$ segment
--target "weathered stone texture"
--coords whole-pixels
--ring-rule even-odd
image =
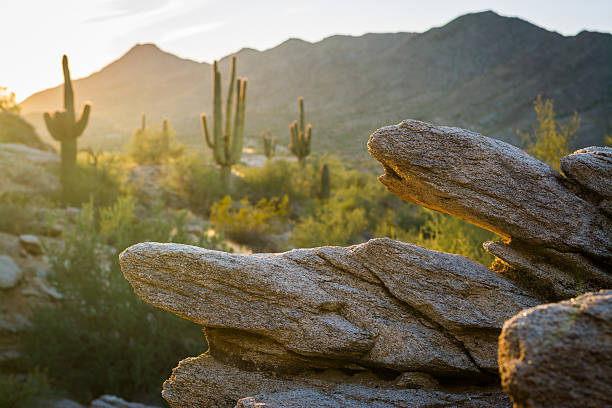
[[[610,390],[612,383],[612,290],[589,293],[574,299],[554,304],[541,305],[522,312],[505,323],[499,342],[499,362],[503,389],[511,396],[516,408],[528,407],[532,408],[547,407],[605,407],[612,406],[612,394]]]

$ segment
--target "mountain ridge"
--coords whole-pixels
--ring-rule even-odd
[[[579,145],[601,143],[612,115],[612,35],[586,31],[567,37],[515,17],[504,17],[490,11],[459,16],[445,25],[420,33],[369,33],[359,36],[334,35],[313,43],[297,39],[289,39],[274,47],[262,51],[246,48],[237,51],[239,76],[249,77],[246,134],[252,145],[259,147],[258,134],[269,127],[283,145],[288,142],[287,126],[297,115],[297,97],[305,96],[307,121],[313,124],[313,147],[315,151],[353,154],[364,153],[367,136],[378,127],[411,118],[447,125],[463,127],[516,144],[520,142],[515,130],[525,129],[536,120],[531,104],[538,94],[554,99],[556,110],[562,120],[577,110],[583,119]],[[139,123],[140,111],[157,123],[167,117],[183,141],[203,148],[199,127],[199,114],[211,111],[210,64],[177,57],[150,43],[135,45],[125,54],[97,72],[74,82],[77,104],[89,99],[94,103],[90,128],[82,142],[103,147],[120,147]],[[32,95],[21,104],[24,113],[42,135],[47,134],[40,117],[43,111],[61,108],[61,85]],[[225,90],[230,55],[219,60]]]

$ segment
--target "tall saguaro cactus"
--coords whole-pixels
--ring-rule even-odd
[[[276,150],[276,145],[277,139],[276,137],[272,138],[270,130],[269,131],[268,129],[267,134],[263,131],[262,132],[262,139],[264,147],[264,153],[268,161],[270,161],[274,155]]]
[[[47,128],[52,137],[61,143],[61,180],[64,191],[64,198],[67,198],[70,188],[70,177],[74,175],[76,167],[77,147],[77,139],[83,132],[87,125],[91,109],[91,105],[87,103],[82,108],[79,118],[76,118],[74,106],[74,96],[68,64],[68,59],[66,55],[63,55],[62,62],[64,81],[64,111],[57,111],[52,114],[45,112],[43,116]]]
[[[329,168],[327,164],[323,164],[320,169],[320,179],[319,198],[322,200],[328,200],[330,197],[330,173]]]
[[[221,77],[218,67],[218,61],[214,62],[212,69],[213,97],[213,134],[209,132],[207,114],[201,114],[202,128],[207,146],[212,149],[215,162],[221,167],[221,179],[225,187],[229,189],[231,167],[238,163],[242,152],[246,101],[247,78],[241,78],[235,79],[236,73],[236,57],[232,55],[231,62],[229,88],[226,104],[225,125],[223,126]],[[234,104],[234,80],[236,87]]]
[[[141,126],[139,130],[142,132],[144,132],[146,128],[146,116],[145,112],[142,112],[141,117]]]
[[[310,153],[311,130],[312,128],[310,124],[305,127],[304,110],[304,98],[301,96],[298,100],[299,108],[299,125],[297,120],[294,120],[289,127],[291,138],[291,142],[289,146],[290,151],[297,157],[301,167],[304,167],[306,158]]]

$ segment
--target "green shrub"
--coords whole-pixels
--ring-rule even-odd
[[[211,210],[210,221],[214,224],[215,228],[237,243],[247,245],[257,250],[276,250],[269,247],[271,235],[283,232],[286,220],[287,209],[289,200],[286,194],[281,201],[277,196],[268,200],[263,198],[253,206],[246,197],[238,202],[232,201],[231,197],[227,196],[219,202],[214,204]]]
[[[455,217],[430,210],[423,209],[428,213],[429,218],[420,231],[420,233],[415,243],[426,248],[439,251],[463,255],[468,257],[482,264],[487,266],[491,264],[493,257],[485,251],[482,245],[485,241],[490,241],[500,237],[495,234]]]
[[[178,196],[182,198],[187,206],[193,211],[204,216],[208,216],[213,203],[219,200],[225,195],[226,191],[220,180],[218,166],[207,165],[203,159],[195,155],[189,155],[172,163],[172,166],[166,181],[168,185]]]
[[[163,402],[159,395],[160,385],[180,359],[205,351],[207,346],[200,327],[147,304],[139,299],[121,273],[118,261],[118,253],[129,245],[144,241],[180,241],[194,245],[185,229],[185,213],[166,213],[157,208],[153,214],[139,214],[133,197],[121,197],[113,206],[100,210],[97,216],[92,203],[84,205],[73,230],[65,232],[63,245],[50,248],[49,256],[52,267],[50,278],[63,297],[55,306],[36,309],[32,317],[32,326],[22,337],[24,367],[39,365],[48,370],[51,381],[58,387],[85,401],[106,393],[118,395],[128,399],[159,403]],[[211,244],[204,239],[200,244]]]
[[[301,248],[308,248],[326,245],[349,245],[366,240],[364,234],[369,224],[366,218],[366,211],[362,208],[358,208],[352,207],[351,203],[344,203],[334,199],[318,207],[314,216],[309,216],[297,223],[293,230],[291,243],[294,247]]]
[[[526,152],[538,159],[546,163],[560,172],[560,159],[572,152],[571,145],[575,141],[577,133],[580,127],[580,116],[574,111],[573,117],[568,123],[564,125],[559,122],[554,111],[554,102],[551,98],[543,100],[541,95],[538,95],[537,99],[533,102],[538,124],[532,126],[532,133],[528,133],[517,132],[521,137]]]
[[[143,165],[153,165],[166,163],[181,156],[184,150],[184,146],[175,142],[175,133],[165,121],[161,127],[157,126],[152,128],[138,129],[134,132],[128,148],[129,154],[132,159],[136,164]]]
[[[241,179],[236,181],[235,186],[236,195],[240,198],[248,196],[252,202],[257,202],[262,199],[269,199],[276,197],[287,195],[290,202],[305,200],[309,198],[308,189],[303,188],[302,174],[297,163],[289,162],[285,160],[277,160],[273,161],[268,161],[263,167],[253,167],[241,168],[240,170],[244,175]]]
[[[121,191],[121,180],[120,175],[121,167],[118,156],[111,154],[101,155],[95,166],[90,163],[86,160],[86,156],[80,155],[76,168],[75,173],[70,175],[69,189],[65,192],[57,191],[55,197],[56,201],[64,203],[71,206],[79,207],[83,204],[92,200],[99,206],[107,206],[116,201]]]

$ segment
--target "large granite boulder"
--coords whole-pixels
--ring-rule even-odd
[[[243,397],[258,395],[266,402],[299,390],[316,399],[298,406],[317,406],[319,398],[334,400],[337,393],[350,402],[380,401],[381,406],[422,406],[445,403],[455,406],[470,406],[487,390],[479,389],[469,395],[443,387],[436,391],[414,390],[423,386],[406,380],[406,373],[426,373],[444,383],[462,382],[472,384],[495,381],[497,340],[503,322],[524,308],[536,305],[538,301],[519,288],[478,263],[462,256],[441,253],[387,239],[376,239],[363,244],[346,248],[328,247],[292,251],[281,254],[237,255],[177,244],[142,243],[126,249],[120,257],[123,272],[140,296],[148,302],[205,326],[210,349],[208,354],[183,361],[164,385],[163,396],[175,407],[193,406],[232,407]]]
[[[493,265],[494,270],[544,300],[554,301],[578,295],[584,292],[612,286],[612,218],[599,206],[601,199],[592,195],[578,194],[574,184],[550,167],[507,143],[459,128],[437,126],[414,120],[407,120],[397,125],[381,128],[372,134],[368,143],[369,152],[383,165],[385,172],[379,179],[387,188],[407,201],[461,218],[498,234],[504,238],[503,242],[487,243],[484,248],[497,258]],[[596,157],[597,167],[592,166],[590,170],[602,176],[597,186],[611,185],[612,163],[607,157],[608,151],[602,148],[602,153],[579,154]],[[577,175],[586,173],[578,171],[578,159],[565,160],[566,169],[572,168],[577,179],[585,180]]]
[[[499,341],[499,363],[503,389],[511,396],[516,408],[528,407],[532,408],[557,407],[608,407],[612,405],[612,290],[589,293],[574,299],[557,303],[538,306],[522,312],[505,323]]]

